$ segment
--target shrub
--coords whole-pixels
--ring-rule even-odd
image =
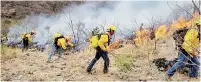
[[[115,60],[116,66],[121,70],[119,71],[126,72],[131,71],[133,66],[133,62],[131,54],[120,54],[122,55],[118,55]]]

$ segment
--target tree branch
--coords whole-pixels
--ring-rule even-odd
[[[192,2],[197,11],[198,11],[199,15],[201,14],[200,9],[199,9],[200,7],[198,8],[194,1],[192,0]],[[200,1],[199,2],[200,2]],[[200,4],[200,3],[199,4]]]
[[[194,16],[189,12],[181,7],[177,4],[174,6],[176,6],[187,12],[187,13],[191,15],[192,18]]]

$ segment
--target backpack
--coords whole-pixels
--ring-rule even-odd
[[[99,34],[92,36],[90,40],[90,46],[94,48],[97,48],[98,46],[98,42],[101,37],[101,35],[105,35],[103,34]],[[110,39],[108,35],[108,41],[109,39],[108,44],[109,46],[110,43]]]
[[[59,39],[64,38],[64,36],[62,35],[60,36],[55,38],[54,41],[55,46],[58,50],[59,46],[58,44],[57,44]]]
[[[26,33],[23,37],[23,41],[28,41],[28,37],[25,36],[27,35]]]
[[[184,37],[189,29],[187,28],[183,28],[176,30],[173,34],[173,38],[175,41],[176,46],[180,48],[181,48],[181,44],[182,45],[184,41]]]

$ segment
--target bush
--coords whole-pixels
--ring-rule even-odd
[[[8,60],[14,58],[18,57],[17,56],[17,51],[19,51],[19,49],[8,47],[6,45],[2,45],[1,43],[1,49],[0,47],[1,51],[1,59],[4,60]]]
[[[118,55],[115,60],[116,66],[121,70],[119,71],[126,72],[131,71],[133,66],[133,62],[131,54],[121,54],[123,55]]]

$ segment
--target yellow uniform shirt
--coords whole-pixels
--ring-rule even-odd
[[[65,46],[66,42],[65,38],[61,38],[59,39],[58,40],[57,45],[60,46],[64,49],[66,49],[66,44]]]
[[[199,35],[198,31],[199,32],[197,28],[191,28],[193,29],[189,29],[184,37],[184,41],[182,45],[182,48],[185,49],[186,53],[187,51],[191,57],[194,55],[198,55],[198,51],[197,51],[199,47],[199,38],[197,37],[199,37],[198,33]]]
[[[109,41],[109,37],[107,36],[110,36],[106,34],[102,34],[98,42],[99,47],[104,51],[106,51],[109,46],[108,41]]]
[[[75,46],[69,41],[65,41],[67,40],[64,38],[60,38],[59,40],[58,38],[57,45],[62,47],[63,49],[67,49],[66,44],[66,43],[71,46]],[[53,35],[55,40],[55,38],[62,36],[60,35],[62,34],[56,33]],[[54,44],[54,39],[53,41]]]

